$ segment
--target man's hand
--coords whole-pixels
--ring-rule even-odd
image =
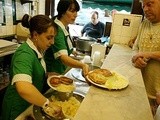
[[[133,64],[136,68],[140,68],[141,69],[145,67],[146,67],[147,63],[144,59],[144,58],[139,57],[139,58],[136,59],[133,63]]]
[[[141,69],[145,67],[146,67],[147,63],[149,59],[149,55],[147,53],[143,53],[141,52],[139,53],[138,53],[132,57],[132,62],[134,66]]]

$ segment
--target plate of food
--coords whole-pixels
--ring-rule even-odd
[[[89,73],[86,77],[88,81],[92,84],[102,88],[105,88],[111,90],[117,90],[125,88],[129,85],[129,83],[128,79],[125,78],[125,77],[118,73],[113,71],[112,72],[106,69],[96,69],[94,70],[89,72]]]
[[[54,76],[50,76],[47,80],[47,84],[53,89],[60,92],[69,92],[67,93],[72,92],[75,90],[75,85],[73,80],[69,78],[62,75],[52,75]]]

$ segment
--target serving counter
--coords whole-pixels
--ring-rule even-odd
[[[112,90],[102,89],[95,86],[91,86],[78,111],[75,117],[74,116],[74,120],[153,120],[153,117],[151,112],[150,107],[145,89],[145,88],[140,70],[132,66],[131,60],[132,54],[132,50],[128,46],[122,45],[114,44],[106,58],[101,68],[105,68],[110,70],[111,71],[115,71],[126,77],[129,81],[129,85],[127,88],[120,90]]]
[[[74,120],[153,120],[153,119],[146,93],[145,88],[140,70],[132,66],[131,60],[132,54],[132,49],[127,46],[114,44],[102,65],[101,68],[105,68],[111,70],[111,71],[115,71],[126,77],[129,81],[129,85],[128,87],[121,90],[109,90],[96,87],[91,85],[90,87],[84,82],[78,82],[77,80],[76,84],[77,88],[82,92],[87,92],[87,93],[79,108],[77,113],[74,118]],[[33,110],[31,105],[30,107],[19,116],[18,116],[16,120],[23,120],[28,115],[32,115],[33,117]],[[73,73],[75,69],[72,69],[64,75],[71,77],[71,73]]]

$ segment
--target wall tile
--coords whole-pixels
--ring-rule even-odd
[[[12,0],[4,0],[5,4],[6,5],[2,7],[4,7],[5,15],[5,20],[6,24],[2,26],[0,23],[0,36],[3,36],[16,34],[16,27],[17,29],[16,25],[13,25],[13,15],[12,8],[13,10],[12,6],[13,8],[12,4]],[[30,10],[31,4],[27,3],[22,5],[20,2],[20,0],[16,0],[16,9],[15,7],[16,13],[16,20],[21,20],[24,14],[30,14],[31,16],[31,12]],[[34,11],[38,11],[37,12],[39,14],[45,14],[45,0],[37,0],[37,3],[36,1],[34,9],[38,9]],[[35,14],[36,12],[34,13]]]
[[[12,0],[5,0],[4,3],[5,1],[5,5],[12,5]]]
[[[9,26],[6,26],[6,33],[7,35],[11,35],[15,34],[13,30],[13,25]]]
[[[38,13],[41,14],[45,14],[45,0],[39,0],[39,6]]]
[[[2,26],[2,35],[6,35],[7,31],[6,33],[6,26]]]

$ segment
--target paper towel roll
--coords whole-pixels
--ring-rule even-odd
[[[95,51],[93,55],[93,61],[92,65],[95,66],[100,67],[101,63],[101,56],[100,58],[101,54],[99,51]]]

